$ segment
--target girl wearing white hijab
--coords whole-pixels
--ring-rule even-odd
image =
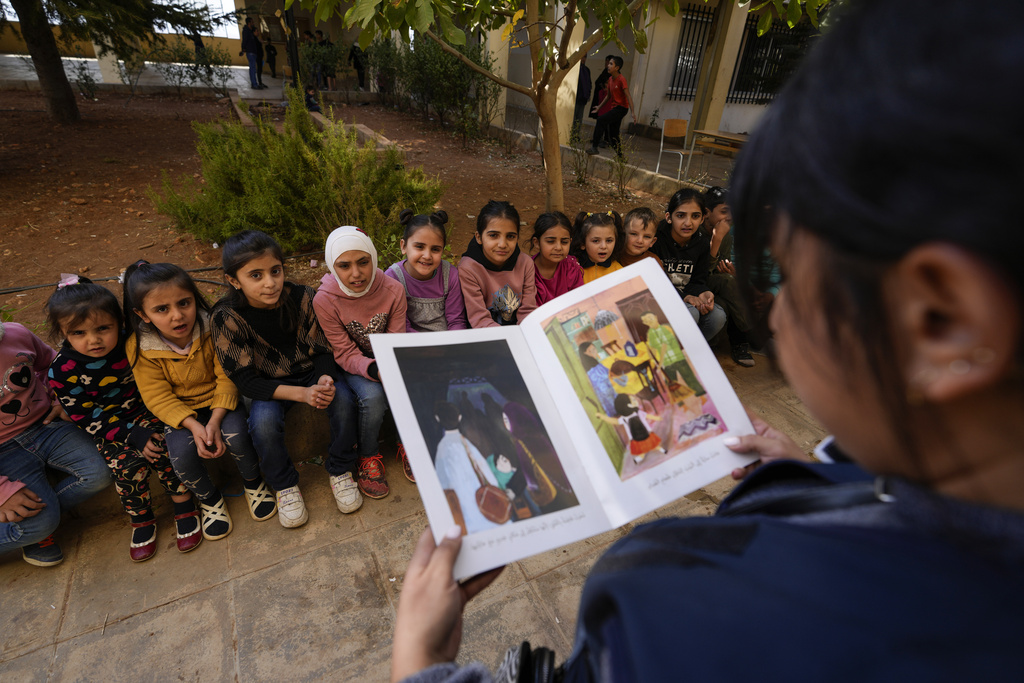
[[[405,291],[397,281],[386,277],[378,267],[378,257],[374,245],[365,232],[353,225],[336,228],[328,237],[325,246],[325,259],[330,272],[324,275],[313,302],[318,320],[333,348],[335,360],[342,370],[343,379],[356,397],[358,405],[358,465],[355,473],[355,482],[362,494],[372,498],[383,498],[389,491],[382,460],[378,448],[378,435],[387,405],[369,338],[370,333],[404,332],[407,309]]]

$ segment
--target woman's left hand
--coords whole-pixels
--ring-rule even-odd
[[[463,610],[467,602],[493,582],[504,568],[498,568],[473,577],[460,584],[453,579],[453,568],[461,546],[461,528],[456,526],[447,532],[440,545],[435,546],[430,530],[426,529],[420,537],[407,569],[401,594],[394,633],[391,675],[393,681],[399,681],[434,664],[454,661],[461,643]]]

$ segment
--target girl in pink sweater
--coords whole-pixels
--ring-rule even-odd
[[[477,218],[477,232],[459,263],[459,272],[464,301],[470,326],[474,328],[517,324],[537,307],[534,261],[526,254],[521,252],[518,244],[520,220],[517,210],[508,202],[491,200],[480,211]]]
[[[379,431],[388,406],[369,339],[369,334],[405,332],[407,309],[405,289],[398,282],[385,276],[378,266],[377,252],[371,240],[361,229],[345,225],[333,231],[326,240],[325,257],[330,273],[325,275],[313,301],[317,319],[334,351],[334,357],[342,372],[335,385],[337,391],[349,390],[358,409],[358,461],[355,480],[362,494],[375,499],[385,497],[389,492],[378,444]]]

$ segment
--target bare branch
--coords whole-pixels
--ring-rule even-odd
[[[602,37],[601,31],[596,31],[578,47],[574,53],[568,57],[568,63],[569,67],[574,65],[588,52],[597,44]],[[631,15],[635,15],[647,0],[632,0],[626,8]],[[616,21],[612,28],[617,30],[620,22]]]
[[[575,14],[577,6],[577,0],[569,0],[565,7],[564,17],[566,21],[566,25],[563,31],[562,39],[559,45],[558,52],[559,67],[563,69],[571,68],[564,55],[567,52],[572,33],[576,24]]]
[[[475,63],[443,40],[432,31],[428,30],[425,34],[437,43],[445,51],[454,56],[470,68],[506,88],[518,92],[527,96],[533,99],[534,95],[533,91],[526,87],[503,78]]]

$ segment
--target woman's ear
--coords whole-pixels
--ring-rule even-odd
[[[235,289],[240,291],[241,287],[239,280],[225,273],[225,278],[229,285]]]
[[[912,250],[886,275],[885,289],[891,312],[897,347],[903,349],[905,381],[912,402],[941,403],[956,400],[1000,383],[1012,370],[1020,344],[1022,320],[1020,306],[1010,286],[985,262],[962,248],[946,243],[929,243]]]

